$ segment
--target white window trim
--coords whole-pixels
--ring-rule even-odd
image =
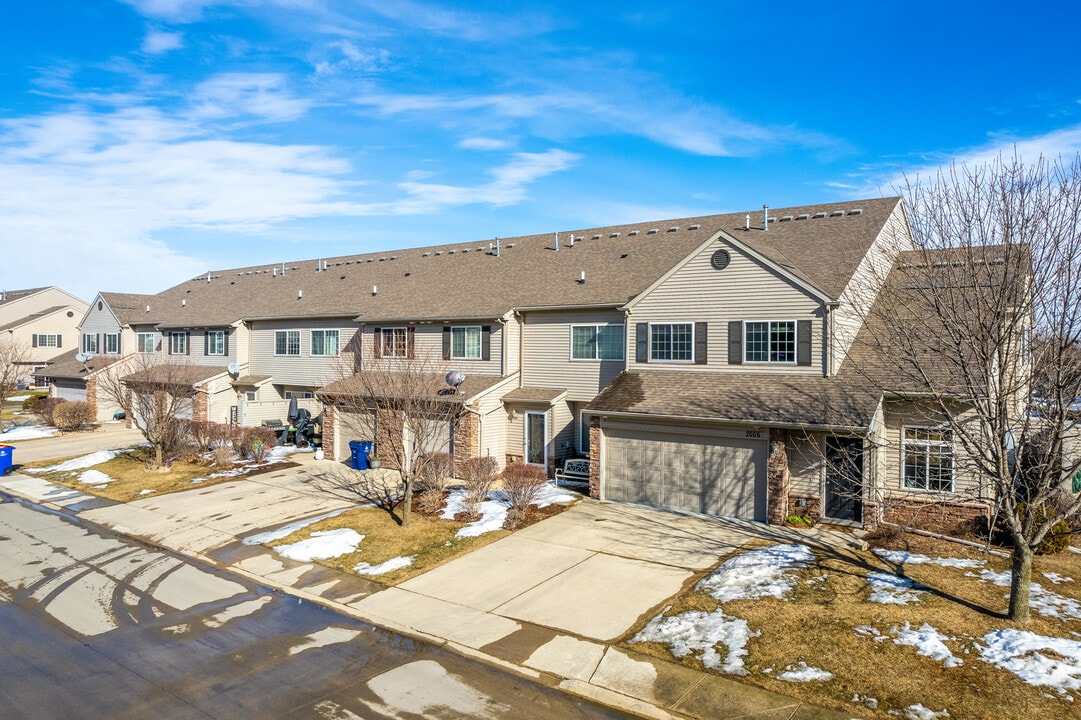
[[[227,331],[223,330],[208,330],[206,334],[206,344],[207,342],[206,353],[209,356],[215,356],[222,357],[228,354],[225,350],[226,344]],[[212,351],[211,336],[220,336],[221,340],[221,352]]]
[[[779,366],[796,365],[799,351],[799,325],[796,319],[751,319],[742,321],[742,340],[743,364],[763,366]],[[793,351],[791,360],[780,361],[766,360],[749,360],[747,356],[748,351],[747,328],[748,323],[766,323],[770,325],[777,323],[788,323],[792,325],[793,331]],[[767,327],[767,342],[771,333],[771,328]],[[767,347],[767,357],[772,349]]]
[[[338,329],[310,329],[309,334],[309,357],[339,357],[341,350],[341,331]],[[319,333],[323,334],[323,342],[324,350],[326,347],[326,333],[332,333],[336,334],[338,338],[337,345],[337,351],[333,353],[326,353],[328,352],[318,353],[314,352],[315,345],[314,338],[315,333]]]
[[[155,352],[156,338],[156,333],[152,332],[138,332],[136,335],[136,349],[137,353],[147,354]],[[150,337],[150,350],[144,350],[144,344],[141,340],[145,337]]]
[[[59,334],[45,334],[40,333],[36,334],[38,347],[56,347],[59,336]],[[49,342],[50,338],[53,342]]]
[[[587,434],[587,443],[585,447],[581,447],[581,443],[583,434],[583,429],[588,429],[589,426],[586,421],[587,416],[592,417],[596,414],[583,408],[578,410],[578,430],[576,434],[576,441],[577,449],[580,455],[588,456],[590,452],[590,448],[588,442],[588,431]]]
[[[314,391],[296,391],[288,390],[284,392],[284,398],[288,400],[289,399],[295,398],[299,400],[306,399],[314,399]]]
[[[116,333],[103,333],[102,336],[103,354],[115,355],[120,353],[120,332]],[[116,338],[116,350],[110,350],[109,348],[109,338]]]
[[[379,327],[380,359],[408,359],[409,353],[409,336],[408,327],[404,326],[394,326],[390,327]],[[404,338],[403,355],[393,354],[386,353],[386,344],[384,340],[384,334],[391,331],[402,331]]]
[[[479,325],[459,325],[455,326],[451,326],[450,356],[452,360],[481,360],[483,356],[483,326]],[[474,328],[477,330],[479,335],[478,340],[477,352],[476,356],[471,356],[467,354],[458,356],[454,354],[454,336],[455,330],[460,330],[464,332]],[[462,347],[466,347],[465,342]]]
[[[81,348],[83,353],[98,354],[98,338],[96,333],[83,333],[81,340]]]
[[[302,332],[298,329],[283,329],[274,331],[273,350],[274,357],[301,357],[303,352],[302,343]],[[288,353],[289,342],[288,333],[297,333],[297,353]],[[286,333],[286,342],[285,346],[287,352],[283,353],[278,352],[277,338],[279,333]]]
[[[956,446],[952,438],[953,432],[950,428],[939,426],[915,425],[903,425],[901,429],[900,441],[901,449],[900,476],[900,490],[931,494],[954,493],[956,488],[956,479],[957,459]],[[951,441],[937,441],[915,440],[911,441],[924,449],[922,453],[927,458],[926,448],[933,447],[948,447],[950,451],[951,464],[950,487],[944,490],[934,489],[927,487],[910,487],[906,485],[905,471],[908,451],[907,447],[910,441],[906,438],[906,433],[908,429],[950,433]],[[925,472],[929,469],[925,466]]]
[[[190,337],[186,331],[182,331],[178,332],[169,332],[168,355],[186,355],[190,354]],[[183,338],[184,346],[183,351],[178,351],[176,340],[179,338]]]
[[[609,362],[625,362],[626,358],[627,344],[626,324],[622,323],[610,323],[600,322],[598,323],[575,323],[570,325],[569,331],[569,337],[568,360],[575,363],[582,362],[588,363]],[[623,332],[623,337],[621,345],[621,357],[617,358],[602,358],[598,357],[588,358],[578,358],[574,357],[574,329],[585,327],[594,328],[596,333],[601,328],[620,327]],[[595,342],[595,348],[599,347]]]
[[[695,334],[695,322],[683,321],[669,321],[663,322],[649,323],[647,329],[648,335],[647,339],[649,363],[690,364],[695,364],[694,356],[696,339]],[[690,358],[686,359],[656,359],[653,355],[652,330],[654,326],[662,326],[664,325],[670,326],[677,325],[688,325],[690,328]]]
[[[549,448],[549,444],[548,411],[526,411],[523,415],[523,450],[522,459],[524,464],[543,466],[547,472]],[[529,463],[529,416],[538,415],[542,416],[544,420],[542,441],[543,439],[543,464]]]
[[[245,390],[244,393],[244,397],[246,402],[256,402],[258,397],[258,390]]]

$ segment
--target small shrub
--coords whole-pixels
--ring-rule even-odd
[[[1072,533],[1072,529],[1066,520],[1060,520],[1054,524],[1035,553],[1039,555],[1047,555],[1060,554],[1066,551],[1070,545]]]
[[[60,431],[65,432],[77,430],[90,423],[92,419],[89,404],[83,401],[72,401],[59,403],[52,413],[53,423]]]
[[[231,465],[235,456],[232,447],[219,445],[213,449],[213,464],[219,466]]]
[[[260,427],[245,428],[243,432],[242,453],[256,462],[263,462],[267,454],[276,444],[278,436],[272,429]]]
[[[487,499],[487,495],[493,484],[498,467],[497,460],[489,456],[470,458],[458,463],[458,474],[465,486],[465,503],[471,513],[476,513],[476,505]]]
[[[899,527],[892,525],[881,524],[876,528],[866,533],[863,537],[870,547],[886,549],[898,549],[902,547],[904,543],[904,531]]]
[[[813,526],[813,521],[807,517],[799,515],[791,515],[786,518],[786,522],[792,525],[811,527]]]
[[[21,410],[24,411],[32,412],[35,405],[40,401],[46,398],[48,396],[36,395],[31,395],[22,401],[21,406]]]
[[[31,406],[31,411],[43,424],[50,425],[54,425],[53,413],[57,407],[67,401],[61,398],[47,396],[39,399]]]
[[[454,465],[454,457],[449,453],[436,453],[426,458],[420,472],[416,478],[416,489],[418,493],[431,492],[443,492],[453,477]]]
[[[198,450],[204,452],[210,450],[211,440],[211,428],[215,423],[204,421],[191,421],[186,423],[187,434]]]
[[[532,504],[541,490],[547,483],[547,474],[543,467],[518,462],[508,465],[501,474],[503,489],[507,496],[511,508],[522,511]]]

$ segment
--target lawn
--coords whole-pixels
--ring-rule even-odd
[[[152,456],[152,450],[143,446],[123,451],[102,451],[89,455],[25,464],[19,469],[45,480],[97,496],[121,502],[126,502],[150,495],[158,495],[216,484],[297,465],[276,454],[270,456],[275,462],[258,463],[238,462],[223,466],[213,465],[210,460],[176,460],[167,468],[147,469],[147,462]]]
[[[906,534],[897,548],[912,555],[816,549],[806,562],[793,562],[788,569],[767,551],[765,558],[736,553],[728,566],[689,588],[663,612],[664,619],[647,622],[623,637],[622,645],[655,656],[738,677],[741,681],[867,718],[966,718],[1077,718],[1081,712],[1081,556],[1070,553],[1036,558],[1032,621],[1021,627],[1004,620],[1008,589],[994,582],[1008,581],[1009,560],[951,543]],[[1034,641],[1007,660],[996,640]],[[1059,641],[1034,640],[1033,636],[1009,634],[1012,629]],[[1026,683],[1018,674],[1033,673]],[[761,576],[771,565],[777,572]]]

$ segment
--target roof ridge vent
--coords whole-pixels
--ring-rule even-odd
[[[805,213],[804,213],[797,215],[795,219],[798,220],[804,220],[810,218],[809,214]]]
[[[839,217],[844,215],[845,214],[843,210],[835,210],[830,213],[830,217]]]
[[[689,226],[688,225],[688,230],[697,230],[700,228],[700,224],[696,223]]]
[[[652,228],[647,231],[647,234],[655,234],[659,232],[659,228]]]
[[[437,256],[441,256],[445,253],[443,251],[439,250],[437,251],[435,251],[434,255]]]
[[[635,230],[629,231],[628,235],[631,236],[636,236],[640,234],[640,230],[636,229]]]
[[[615,232],[610,233],[609,237],[611,238],[615,238],[620,237],[621,233],[617,231],[613,231]]]
[[[422,257],[427,257],[431,256],[432,253],[429,251],[427,251],[422,253]]]
[[[598,233],[599,234],[594,234],[592,237],[592,239],[601,239],[602,237],[602,235]]]
[[[513,248],[516,246],[516,243],[507,243],[507,246],[506,246],[508,249]]]
[[[780,218],[781,223],[782,222],[786,222],[794,220],[792,215],[785,215]]]
[[[813,218],[815,219],[822,218],[826,217],[826,213],[822,211],[821,211],[814,213]]]
[[[679,230],[679,226],[672,226],[668,228],[667,232],[675,232]]]
[[[860,208],[854,208],[848,212],[848,215],[862,215],[864,209]]]

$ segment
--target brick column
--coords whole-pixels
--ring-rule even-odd
[[[325,458],[336,460],[335,449],[336,438],[335,433],[336,416],[335,415],[335,407],[330,404],[325,404],[323,408],[322,417],[322,447]]]
[[[204,422],[208,421],[209,396],[207,390],[207,385],[195,387],[195,394],[192,400],[192,420],[198,422]]]
[[[589,435],[589,444],[590,448],[589,455],[590,462],[589,469],[589,479],[590,497],[599,499],[600,493],[600,475],[599,471],[601,460],[601,441],[600,418],[596,416],[591,416]]]
[[[788,434],[786,430],[775,428],[770,428],[769,454],[767,474],[768,492],[768,513],[767,518],[769,524],[783,524],[788,516],[789,474],[789,465],[786,445],[788,438]]]
[[[97,378],[91,375],[86,378],[86,401],[88,405],[90,416],[93,422],[97,422]]]
[[[480,452],[479,441],[479,417],[476,413],[463,410],[455,417],[454,428],[454,456],[455,464],[470,458],[479,456]],[[475,404],[471,407],[476,408]]]

